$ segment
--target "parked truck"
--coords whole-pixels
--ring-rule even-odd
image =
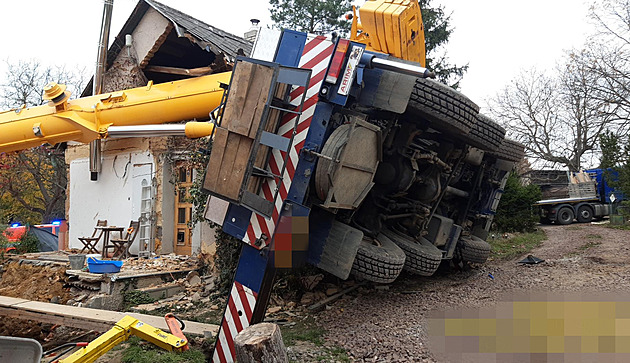
[[[175,132],[194,137],[213,135],[212,149],[203,187],[210,193],[205,216],[222,226],[223,231],[244,242],[216,344],[213,361],[234,361],[234,338],[242,329],[263,319],[276,270],[309,263],[345,280],[350,276],[380,283],[392,283],[403,270],[422,276],[431,276],[442,263],[485,263],[491,247],[485,242],[510,169],[523,157],[523,146],[505,138],[505,129],[479,112],[478,106],[458,91],[431,79],[433,73],[425,67],[424,31],[418,1],[369,0],[360,8],[360,19],[354,14],[350,38],[260,29],[250,58],[237,58],[231,74],[220,74],[121,91],[69,101],[62,86],[51,84],[45,89],[50,105],[0,113],[0,151],[15,150],[39,144],[76,140],[87,142],[96,138],[159,135]],[[151,123],[194,119],[198,121],[179,126],[145,125]],[[229,84],[225,93],[221,83]]]
[[[556,223],[562,225],[567,225],[576,221],[580,223],[588,223],[594,220],[598,220],[612,213],[613,205],[619,202],[624,198],[622,193],[609,184],[617,178],[617,173],[611,169],[591,169],[579,172],[567,172],[568,186],[568,197],[540,200],[536,204],[540,209],[540,222],[544,224]]]

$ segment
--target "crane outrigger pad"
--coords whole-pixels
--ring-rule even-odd
[[[215,129],[214,141],[203,186],[210,194],[244,207],[268,218],[272,216],[279,190],[274,191],[272,201],[265,198],[260,191],[264,179],[274,179],[277,185],[282,184],[289,155],[288,151],[293,145],[293,139],[304,105],[304,95],[293,103],[289,103],[289,91],[301,87],[306,88],[310,82],[311,70],[280,66],[280,64],[245,58],[239,58],[236,63],[224,105]],[[281,159],[279,171],[270,167],[271,158]],[[291,127],[283,126],[281,131],[281,119],[285,117],[292,118]]]

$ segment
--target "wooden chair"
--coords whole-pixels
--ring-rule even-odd
[[[79,237],[78,239],[82,242],[84,246],[81,250],[81,254],[87,251],[87,253],[99,253],[96,247],[96,245],[100,239],[103,233],[103,230],[98,228],[94,228],[93,234],[89,237]],[[97,227],[106,227],[108,222],[105,220],[98,220],[96,226]]]
[[[125,258],[129,257],[129,247],[133,242],[139,230],[140,221],[131,221],[125,235],[121,238],[114,238],[110,239],[110,245],[105,247],[108,249],[113,248],[112,258]],[[104,255],[106,252],[104,249]]]

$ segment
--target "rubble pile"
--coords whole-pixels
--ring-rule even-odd
[[[179,270],[194,269],[198,267],[199,261],[196,257],[190,256],[178,255],[172,254],[158,256],[150,258],[131,258],[124,260],[124,263],[121,272],[132,271],[164,271]]]
[[[64,286],[67,280],[65,273],[66,267],[51,265],[46,266],[29,264],[25,263],[14,262],[4,266],[2,276],[0,283],[0,295],[38,301],[65,304],[71,297],[68,291]]]
[[[132,308],[132,310],[139,311],[152,311],[165,308],[171,308],[178,310],[192,308],[197,302],[207,304],[212,301],[210,295],[216,293],[216,277],[212,276],[200,276],[197,271],[191,271],[184,277],[165,284],[156,284],[152,285],[147,289],[158,289],[164,286],[176,285],[181,288],[178,293],[170,297],[158,300],[152,303],[142,304]],[[213,303],[209,306],[210,310],[217,310],[220,308]]]

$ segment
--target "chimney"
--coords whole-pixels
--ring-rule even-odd
[[[252,25],[249,30],[245,32],[244,37],[247,41],[254,42],[256,38],[258,31],[260,27],[259,24],[260,20],[256,19],[250,19],[250,21]]]

